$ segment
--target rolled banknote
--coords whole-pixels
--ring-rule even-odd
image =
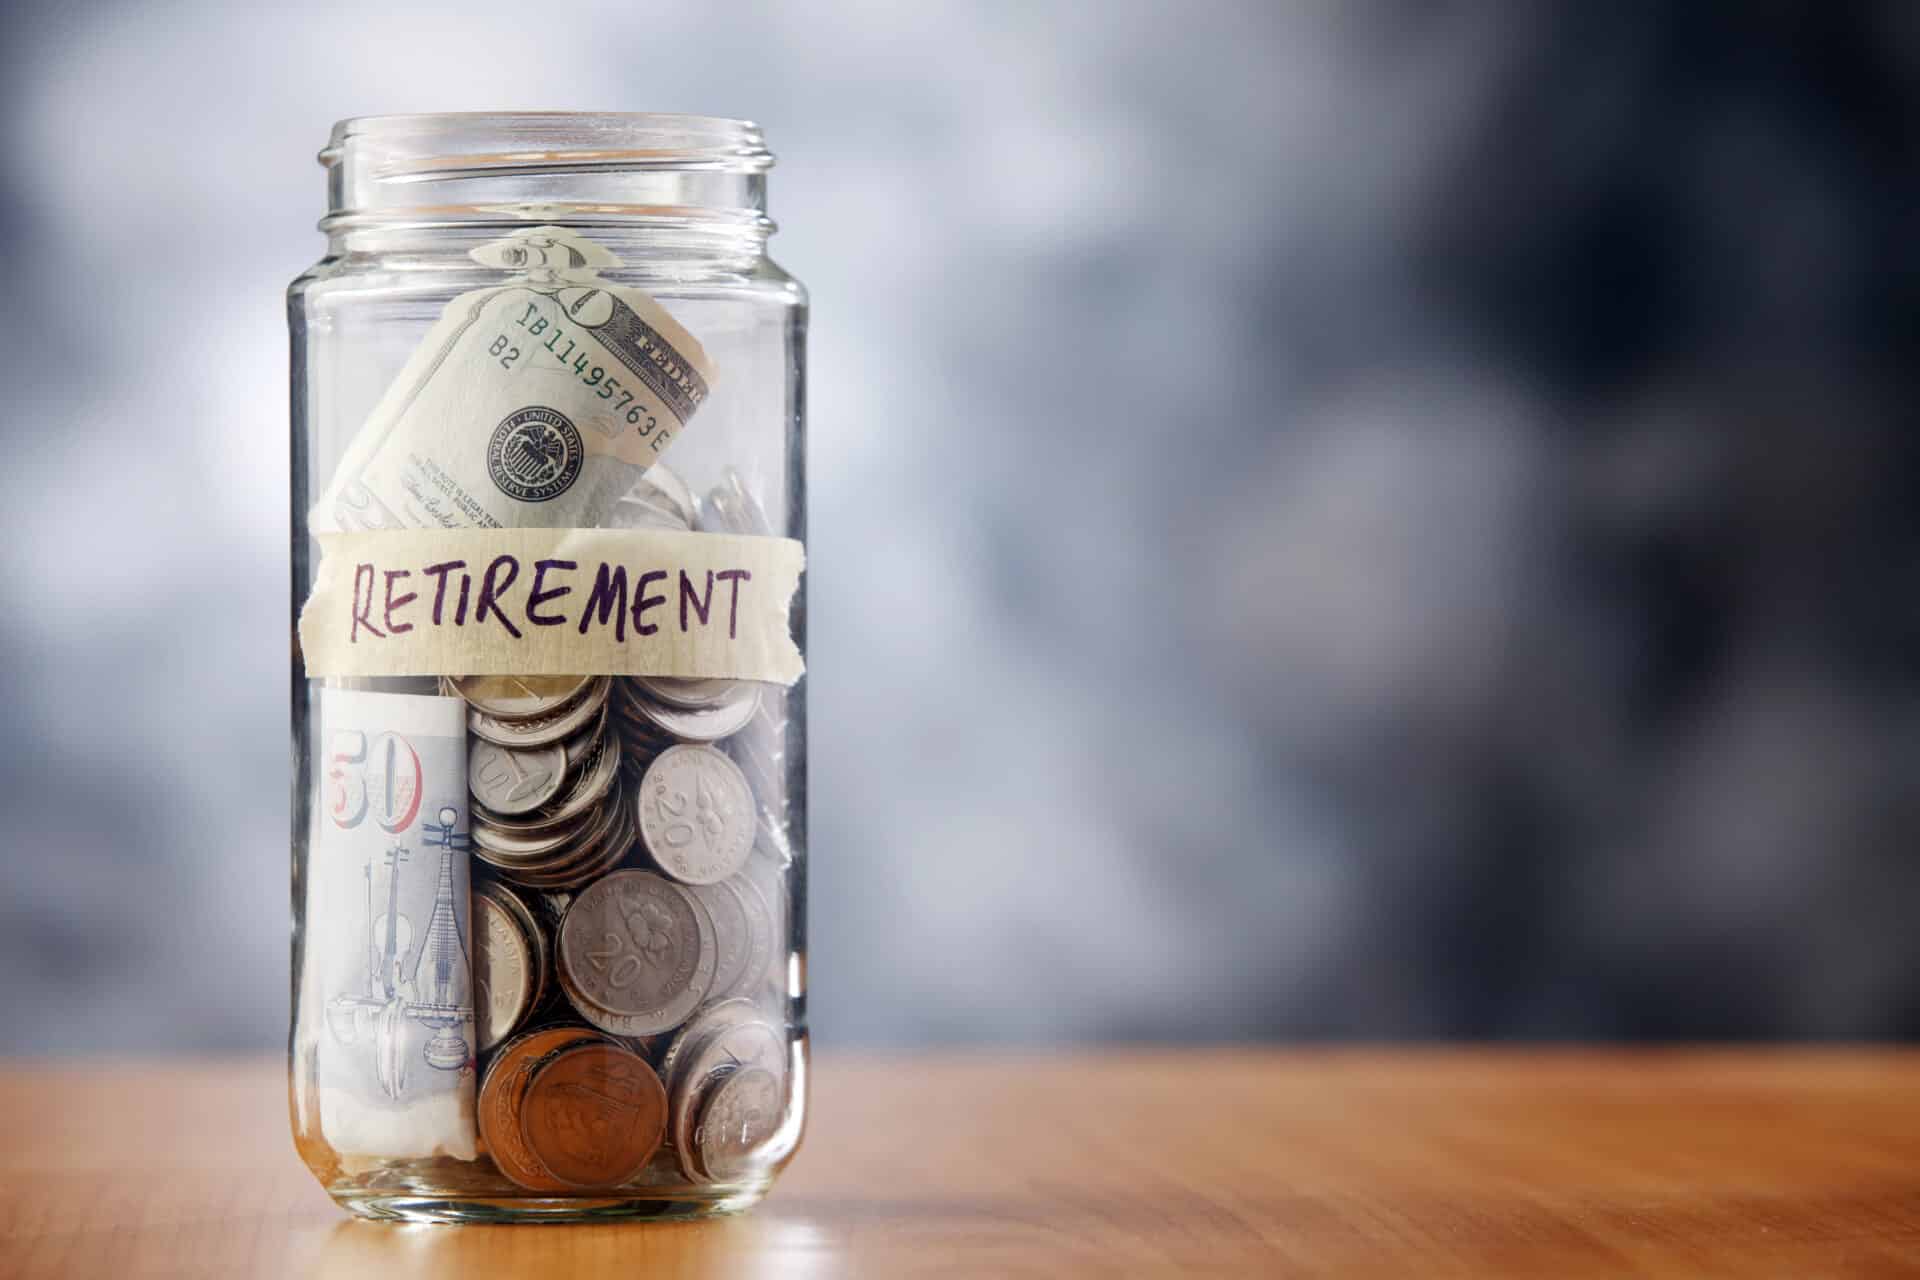
[[[315,756],[315,808],[308,860],[303,1002],[308,1002],[303,1050],[312,1059],[321,1131],[333,1149],[347,1156],[475,1158],[475,1036],[471,972],[466,705],[459,698],[321,688]]]
[[[565,229],[542,226],[474,250],[483,263],[523,273],[518,281],[454,297],[349,446],[309,520],[313,532],[401,528],[598,527],[709,396],[715,371],[697,340],[642,289],[605,283],[596,272],[617,262],[605,249]]]

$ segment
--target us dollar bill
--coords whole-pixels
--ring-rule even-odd
[[[459,698],[322,688],[315,753],[315,809],[308,856],[301,1025],[311,1059],[321,1131],[335,1151],[348,1156],[475,1158],[475,1047],[469,882],[466,708]]]
[[[477,260],[522,274],[523,279],[454,297],[355,437],[308,521],[315,532],[424,528],[597,527],[709,397],[716,372],[697,340],[642,289],[608,284],[597,273],[618,261],[602,247],[564,228],[529,229],[474,251]]]

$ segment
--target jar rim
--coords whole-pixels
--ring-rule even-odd
[[[500,111],[368,115],[342,119],[334,124],[328,144],[317,156],[323,167],[334,168],[346,161],[350,151],[367,159],[383,178],[412,173],[529,171],[556,167],[679,170],[748,174],[765,172],[775,162],[758,124],[746,119],[675,113],[527,111]]]

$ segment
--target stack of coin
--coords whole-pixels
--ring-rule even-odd
[[[660,1072],[668,1095],[668,1140],[686,1176],[695,1181],[728,1181],[746,1172],[755,1150],[763,1146],[784,1113],[787,1044],[783,1031],[748,999],[728,999],[704,1006],[687,1024],[663,1056]],[[747,1072],[760,1072],[746,1087],[731,1087],[731,1101],[721,1110],[734,1124],[729,1132],[703,1123],[730,1077]],[[771,1086],[770,1097],[761,1086]]]
[[[628,772],[642,771],[658,753],[680,742],[717,743],[735,735],[751,721],[759,706],[761,685],[754,681],[637,676],[619,678],[612,703],[627,750]]]
[[[620,785],[621,743],[609,725],[612,679],[604,677],[460,677],[446,683],[469,703],[469,779],[472,795],[470,835],[474,854],[504,878],[530,889],[562,889],[582,884],[618,864],[636,839],[636,822]]]
[[[493,1049],[518,1029],[541,1002],[547,988],[549,950],[543,926],[521,898],[503,884],[475,883],[472,896],[474,995],[477,1045],[482,1054]]]
[[[474,897],[477,1028],[482,1067],[478,1101],[481,1133],[502,1174],[527,1190],[555,1195],[648,1179],[722,1185],[750,1178],[765,1159],[787,1110],[788,827],[785,690],[748,681],[637,677],[453,678],[442,684],[469,702],[472,850],[481,861]],[[734,472],[702,504],[679,478],[657,464],[618,505],[608,527],[765,535],[768,521]]]
[[[636,1178],[661,1146],[667,1115],[665,1092],[656,1073],[641,1055],[607,1037],[578,1026],[557,1026],[529,1032],[506,1043],[497,1053],[477,1093],[478,1131],[500,1172],[525,1189],[556,1195],[611,1188]]]

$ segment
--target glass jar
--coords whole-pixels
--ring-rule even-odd
[[[756,126],[735,120],[659,115],[496,114],[385,117],[343,121],[320,156],[329,184],[326,257],[291,284],[293,662],[293,1002],[289,1068],[291,1121],[299,1153],[335,1200],[363,1216],[445,1221],[699,1215],[754,1204],[798,1145],[806,1102],[803,457],[804,290],[766,256],[765,180],[772,161]]]

